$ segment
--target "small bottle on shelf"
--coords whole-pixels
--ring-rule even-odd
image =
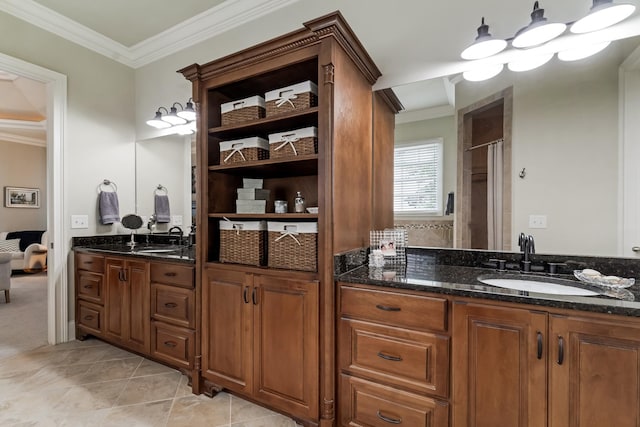
[[[305,200],[301,193],[302,192],[297,192],[296,195],[294,202],[294,212],[299,213],[304,213],[305,211]]]

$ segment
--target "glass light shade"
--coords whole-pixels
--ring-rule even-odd
[[[512,42],[512,45],[517,48],[524,48],[536,46],[547,42],[559,36],[566,30],[566,24],[562,23],[548,23],[540,21],[531,25],[517,35]]]
[[[471,70],[463,72],[463,78],[468,81],[474,81],[474,82],[487,80],[499,74],[504,68],[504,64],[490,64],[492,65],[487,65]]]
[[[586,58],[590,56],[594,55],[608,47],[611,42],[607,41],[605,42],[599,43],[591,45],[583,46],[576,48],[558,52],[558,58],[563,61],[574,61]]]
[[[472,60],[485,58],[497,54],[506,48],[507,42],[501,39],[495,39],[490,37],[484,40],[477,41],[465,49],[461,54],[462,59]]]
[[[510,62],[508,65],[509,70],[516,72],[528,71],[539,67],[545,64],[550,61],[553,57],[555,53],[542,53],[540,54],[535,54],[527,55],[522,58],[515,61]]]
[[[193,107],[193,103],[188,101],[185,108],[181,111],[177,113],[178,116],[188,121],[192,121],[196,119],[196,113],[194,108]]]
[[[181,125],[187,123],[187,120],[177,115],[177,110],[175,107],[171,107],[169,114],[162,116],[162,120],[166,121],[172,125]]]
[[[635,6],[631,4],[614,4],[610,1],[601,1],[595,0],[591,9],[588,15],[577,21],[571,26],[570,31],[573,33],[585,33],[603,29],[620,22],[630,16],[635,10]]]
[[[175,132],[180,135],[189,135],[194,133],[194,131],[191,127],[190,124],[186,124],[182,125],[179,125],[174,127]]]
[[[166,128],[171,127],[171,124],[163,120],[162,119],[162,114],[158,111],[157,111],[154,118],[147,121],[146,122],[148,125],[158,129],[162,129]]]

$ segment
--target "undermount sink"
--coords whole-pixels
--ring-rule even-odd
[[[477,279],[483,283],[492,286],[522,291],[559,295],[591,296],[602,294],[595,291],[572,285],[574,281],[559,279],[548,279],[544,277],[509,277],[481,276]]]
[[[171,246],[169,247],[148,247],[136,248],[134,247],[132,251],[135,253],[150,253],[148,254],[157,253],[169,253],[178,251],[182,249],[182,247]]]

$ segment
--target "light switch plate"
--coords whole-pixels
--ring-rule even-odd
[[[547,227],[547,215],[529,215],[529,228],[536,229],[546,229]]]
[[[179,226],[181,226],[183,223],[183,219],[182,215],[173,215],[172,218],[172,225]]]
[[[89,228],[88,217],[88,215],[71,215],[71,228],[74,229],[85,229]]]

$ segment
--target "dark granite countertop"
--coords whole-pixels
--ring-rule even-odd
[[[594,288],[582,283],[569,275],[550,275],[514,272],[499,272],[493,269],[466,266],[434,264],[410,259],[408,265],[382,268],[370,268],[365,265],[336,276],[336,280],[349,283],[372,285],[389,288],[414,290],[454,296],[458,296],[517,303],[553,308],[572,309],[594,312],[640,317],[640,283],[620,292],[616,297],[604,295],[592,296],[577,296],[557,295],[529,292],[491,286],[484,284],[478,280],[479,276],[490,275],[494,277],[509,278],[513,277],[530,278],[544,277],[547,281],[566,284],[567,279],[572,286],[593,290],[597,289],[601,292],[606,292],[599,288]]]
[[[149,245],[141,244],[137,245],[132,249],[129,245],[118,243],[105,243],[103,244],[89,244],[85,246],[74,246],[74,251],[85,252],[92,252],[125,256],[148,260],[170,261],[191,264],[195,264],[195,252],[194,247],[171,245],[163,245],[157,244]],[[149,252],[146,250],[167,250],[167,252]]]

